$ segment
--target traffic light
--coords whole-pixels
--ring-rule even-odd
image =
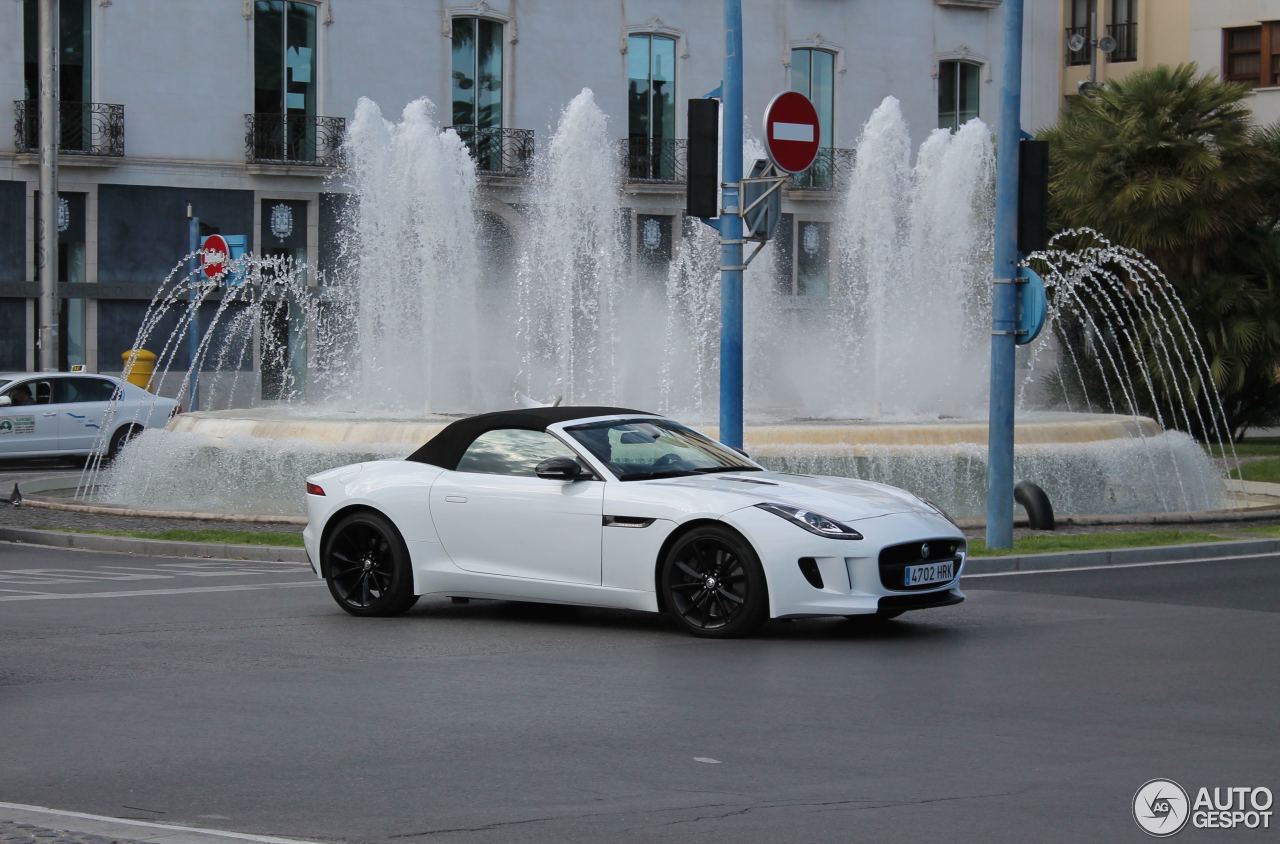
[[[1049,142],[1023,139],[1020,143],[1019,156],[1019,176],[1017,246],[1019,252],[1026,253],[1042,250],[1048,246],[1048,204]]]
[[[711,218],[718,217],[719,179],[718,158],[719,136],[719,100],[698,98],[688,100],[687,124],[688,128],[686,212],[690,216]]]

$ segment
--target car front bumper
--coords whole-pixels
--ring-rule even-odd
[[[829,539],[811,534],[764,510],[752,507],[731,513],[724,519],[745,534],[759,555],[768,581],[771,618],[871,614],[879,611],[894,612],[949,605],[965,600],[958,586],[967,553],[957,552],[955,573],[949,581],[916,588],[887,586],[881,572],[880,552],[887,547],[913,542],[964,541],[963,534],[948,520],[930,513],[912,512],[891,514],[849,523],[865,536],[862,540]],[[806,576],[800,562],[803,558],[813,560],[805,565],[817,571],[819,586]]]

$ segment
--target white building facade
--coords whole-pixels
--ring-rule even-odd
[[[245,235],[253,252],[290,254],[323,271],[332,266],[341,189],[329,180],[345,128],[359,97],[370,97],[392,118],[409,102],[425,96],[435,104],[438,123],[456,126],[478,161],[485,214],[518,238],[530,162],[566,103],[585,86],[592,89],[618,141],[633,248],[659,264],[679,249],[684,203],[685,102],[719,86],[723,60],[722,6],[714,0],[61,0],[61,122],[59,255],[62,363],[117,371],[157,285],[187,251],[187,202],[209,232]],[[978,116],[996,128],[1004,5],[1000,0],[744,0],[746,119],[756,133],[765,104],[780,90],[799,89],[814,99],[823,120],[819,165],[784,192],[784,240],[809,221],[829,225],[862,123],[887,94],[899,99],[917,145],[930,131]],[[14,132],[0,134],[0,370],[32,368],[36,360],[38,134],[35,115],[36,0],[0,1],[0,104],[12,110]],[[1057,0],[1026,0],[1022,124],[1030,131],[1055,122],[1060,104],[1061,22]]]

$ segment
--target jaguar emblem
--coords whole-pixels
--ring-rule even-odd
[[[920,549],[920,553],[921,559],[927,559],[930,553],[930,545],[927,543],[923,543]]]

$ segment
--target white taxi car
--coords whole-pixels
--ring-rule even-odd
[[[70,457],[91,455],[104,445],[107,457],[114,457],[125,443],[146,428],[162,428],[181,408],[176,400],[161,397],[114,377],[82,372],[0,373],[0,458],[37,457]]]

